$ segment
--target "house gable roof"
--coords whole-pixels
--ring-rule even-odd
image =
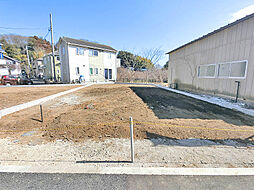
[[[85,46],[83,47],[98,49],[114,52],[116,52],[118,51],[113,48],[109,46],[93,42],[91,42],[84,40],[80,40],[67,37],[62,37],[61,39],[67,43],[69,44],[76,45]]]
[[[18,62],[21,62],[17,60],[8,56],[3,54],[3,57],[12,61],[20,63]]]
[[[167,52],[166,54],[169,54],[182,48],[186,47],[186,46],[198,41],[208,37],[214,34],[224,30],[237,24],[239,24],[239,23],[254,17],[254,13],[249,15],[248,15],[227,25],[222,27],[207,34],[201,37],[187,43],[177,48],[172,50],[172,51]]]

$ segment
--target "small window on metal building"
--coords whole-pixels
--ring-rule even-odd
[[[215,75],[216,71],[215,73],[216,65],[214,64],[210,64],[212,65],[200,65],[198,68],[198,75],[199,77],[210,78],[215,77]]]
[[[231,68],[230,77],[245,77],[247,65],[247,62],[245,61],[241,61],[243,62],[239,62],[231,63]]]
[[[234,62],[222,63],[218,64],[218,77],[225,78],[244,78],[246,74],[247,68],[247,61],[236,61]]]

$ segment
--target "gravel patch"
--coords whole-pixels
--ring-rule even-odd
[[[111,167],[118,166],[153,167],[254,167],[254,147],[252,147],[247,144],[241,147],[236,147],[232,145],[236,142],[227,142],[227,145],[218,143],[216,144],[209,141],[198,140],[194,143],[193,139],[184,141],[182,140],[170,142],[164,139],[156,139],[156,141],[160,141],[160,144],[156,143],[156,146],[152,140],[135,140],[135,163],[129,163],[130,159],[130,141],[127,139],[108,139],[104,141],[99,141],[87,140],[81,143],[67,142],[60,140],[53,142],[44,144],[33,142],[28,143],[30,144],[22,144],[6,138],[7,139],[0,139],[0,144],[1,150],[0,161],[1,165],[8,165],[12,164],[21,165],[31,165],[46,166],[58,163],[64,163],[64,165],[73,165],[80,164]],[[185,146],[185,143],[193,143],[199,146]]]
[[[77,105],[81,103],[80,97],[74,94],[69,94],[71,95],[60,97],[59,99],[55,100],[54,99],[54,104],[49,107],[50,108],[54,108],[65,105]],[[53,102],[52,100],[51,102]]]

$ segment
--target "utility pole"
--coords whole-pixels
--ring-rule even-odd
[[[51,38],[52,53],[53,61],[53,70],[54,78],[54,82],[56,82],[56,78],[55,65],[55,60],[54,47],[53,32],[52,16],[52,15],[50,12],[50,24]]]
[[[26,48],[27,60],[30,73],[30,78],[32,74],[32,69],[31,68],[29,55],[28,50],[28,46],[26,44]]]

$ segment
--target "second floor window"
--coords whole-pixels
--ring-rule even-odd
[[[89,49],[89,56],[98,56],[99,53],[98,50]]]
[[[65,47],[63,45],[62,50],[62,55],[65,55]]]
[[[96,50],[93,51],[93,56],[98,56],[98,51]]]
[[[84,48],[78,48],[80,47],[76,48],[76,55],[84,55]]]
[[[91,49],[89,49],[89,56],[93,56],[93,50]]]

